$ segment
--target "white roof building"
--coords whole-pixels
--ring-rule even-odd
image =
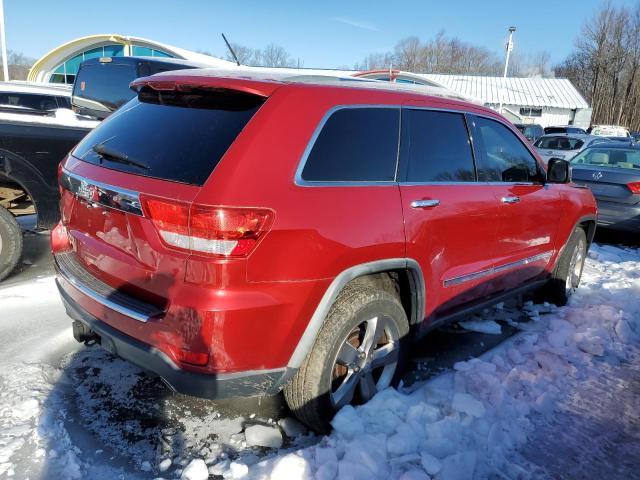
[[[503,113],[515,122],[528,123],[538,123],[543,126],[574,124],[578,126],[588,127],[590,122],[591,114],[590,106],[569,80],[564,78],[539,78],[495,77],[460,75],[423,74],[419,76],[434,81],[458,93],[476,98],[487,105],[496,109],[502,104],[504,109]]]

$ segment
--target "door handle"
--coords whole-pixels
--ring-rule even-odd
[[[510,196],[508,197],[502,197],[501,201],[504,203],[510,204],[517,203],[521,200],[520,199],[518,196]]]
[[[415,200],[411,202],[410,206],[413,208],[419,209],[426,208],[432,208],[438,206],[440,203],[440,201],[436,199],[433,199],[429,200]]]

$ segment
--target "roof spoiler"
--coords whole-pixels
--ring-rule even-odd
[[[268,97],[278,88],[282,85],[280,82],[274,82],[256,81],[251,79],[241,78],[188,75],[183,74],[179,75],[157,75],[139,78],[130,83],[130,88],[138,93],[145,86],[157,91],[179,91],[186,92],[196,89],[230,90],[263,97]]]

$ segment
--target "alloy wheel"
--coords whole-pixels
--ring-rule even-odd
[[[577,244],[572,254],[566,279],[566,288],[567,296],[572,295],[578,287],[580,280],[584,262],[585,244],[581,238]]]
[[[396,324],[391,318],[384,316],[372,318],[361,323],[352,330],[342,344],[335,358],[331,383],[331,401],[336,410],[349,403],[364,403],[374,396],[378,392],[390,386],[396,371],[399,355],[400,344],[399,331]]]

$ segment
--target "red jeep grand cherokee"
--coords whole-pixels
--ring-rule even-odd
[[[62,221],[51,234],[59,288],[78,340],[95,338],[111,352],[161,376],[175,391],[210,398],[268,395],[283,390],[291,410],[309,426],[324,433],[335,411],[347,403],[361,403],[398,380],[410,340],[508,296],[537,288],[542,297],[562,305],[578,285],[586,253],[595,231],[596,209],[590,190],[571,184],[568,162],[552,160],[546,173],[534,150],[512,125],[488,108],[367,81],[330,81],[315,84],[293,79],[232,78],[194,70],[146,77],[131,84],[139,94],[88,135],[64,161],[60,173]]]

